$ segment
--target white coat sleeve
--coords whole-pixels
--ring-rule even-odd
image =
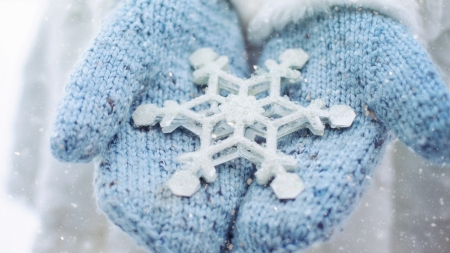
[[[274,30],[279,30],[291,22],[297,22],[302,19],[320,13],[327,12],[337,6],[344,6],[358,8],[367,8],[392,17],[409,26],[414,34],[422,34],[422,25],[419,10],[420,5],[414,0],[249,0],[232,0],[232,4],[237,9],[241,16],[244,26],[248,26],[247,31],[247,35],[250,42],[257,45],[262,43]]]

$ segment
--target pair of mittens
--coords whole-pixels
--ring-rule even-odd
[[[365,189],[374,168],[392,132],[421,155],[436,161],[448,161],[450,144],[445,141],[450,131],[450,111],[449,94],[439,78],[425,51],[413,38],[405,27],[394,20],[365,10],[345,9],[315,16],[287,26],[266,41],[261,58],[261,63],[266,59],[276,59],[286,49],[301,48],[310,55],[309,61],[302,70],[304,81],[287,86],[285,91],[289,98],[305,106],[313,99],[322,98],[328,106],[343,103],[352,107],[357,115],[352,127],[345,129],[326,129],[324,136],[315,136],[305,129],[280,139],[278,148],[298,161],[297,174],[304,180],[305,190],[294,200],[278,200],[270,187],[247,183],[255,171],[250,162],[240,159],[217,167],[218,176],[215,182],[204,185],[190,198],[174,196],[165,183],[180,166],[174,158],[179,154],[195,151],[200,145],[194,134],[179,129],[170,134],[163,134],[159,127],[134,128],[131,115],[138,105],[150,103],[161,107],[166,100],[187,101],[203,93],[201,89],[194,85],[188,58],[197,49],[207,47],[230,58],[231,72],[241,77],[247,76],[247,64],[244,57],[244,42],[235,13],[224,1],[194,0],[126,0],[102,29],[70,78],[58,109],[51,145],[54,156],[61,161],[88,162],[96,157],[97,168],[94,185],[99,205],[109,218],[143,246],[153,252],[219,252],[227,249],[237,252],[293,252],[329,237],[334,228],[347,217]],[[372,117],[365,116],[370,110]]]

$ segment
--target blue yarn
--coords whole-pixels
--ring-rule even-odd
[[[247,66],[242,56],[245,51],[237,18],[234,12],[229,11],[229,7],[223,0],[217,4],[207,0],[183,1],[159,1],[129,0],[124,2],[110,22],[106,23],[73,73],[66,87],[64,99],[59,105],[51,145],[54,156],[61,161],[88,162],[105,150],[109,142],[123,124],[129,121],[131,111],[148,99],[160,106],[168,99],[188,100],[197,94],[198,90],[191,89],[192,83],[192,70],[187,60],[193,51],[202,47],[212,47],[219,55],[229,55],[232,72],[242,76],[247,72]],[[169,72],[173,73],[173,78],[169,76]]]
[[[218,252],[227,245],[233,214],[247,186],[245,182],[252,174],[252,167],[250,163],[242,159],[232,164],[218,168],[220,175],[215,183],[204,187],[191,198],[175,197],[165,185],[173,172],[181,168],[174,158],[179,154],[193,151],[200,145],[197,137],[187,131],[179,130],[169,135],[163,134],[158,125],[153,128],[136,129],[131,123],[131,114],[140,104],[153,103],[162,107],[165,100],[188,101],[203,92],[193,84],[191,67],[188,61],[189,56],[196,50],[203,47],[212,47],[216,53],[230,57],[230,71],[242,77],[247,75],[247,64],[243,56],[245,49],[237,16],[224,1],[196,0],[128,0],[116,10],[116,14],[106,23],[72,75],[67,85],[64,97],[59,106],[51,143],[54,156],[62,161],[86,162],[99,155],[94,183],[99,206],[111,220],[136,240],[139,244],[153,252]]]
[[[336,104],[348,104],[358,114],[351,128],[345,129],[327,129],[322,137],[312,136],[306,129],[280,140],[279,149],[297,158],[299,165],[297,172],[304,182],[306,189],[294,201],[279,201],[269,188],[255,184],[251,185],[240,207],[235,225],[233,244],[236,252],[296,252],[316,242],[328,239],[340,223],[346,219],[365,190],[373,171],[392,133],[422,156],[436,162],[448,162],[450,158],[450,107],[449,94],[424,50],[403,25],[392,19],[370,11],[343,8],[304,20],[297,24],[292,24],[277,32],[266,42],[260,61],[276,58],[284,49],[301,47],[310,55],[310,60],[302,70],[305,81],[297,85],[289,86],[286,91],[290,98],[304,105],[308,105],[307,96],[312,99],[323,98],[329,107]],[[375,114],[376,120],[365,116],[364,105]]]
[[[218,167],[218,178],[214,183],[206,184],[190,198],[174,197],[165,184],[170,177],[181,166],[173,159],[179,154],[194,151],[199,145],[198,139],[187,131],[177,130],[170,134],[163,134],[158,126],[138,129],[133,127],[130,114],[141,104],[152,103],[162,106],[165,100],[188,101],[202,92],[192,84],[192,72],[187,59],[198,48],[211,47],[220,55],[228,55],[231,60],[231,72],[243,76],[247,74],[243,41],[236,16],[224,2],[214,3],[209,0],[127,0],[105,25],[70,78],[58,110],[51,145],[54,156],[61,161],[87,162],[98,156],[94,186],[99,205],[109,218],[144,247],[154,252],[220,252],[231,242],[234,252],[293,252],[306,248],[313,243],[328,238],[336,226],[348,216],[362,194],[392,132],[420,154],[437,162],[449,161],[450,143],[444,140],[450,135],[450,111],[449,94],[436,73],[426,53],[403,26],[391,19],[365,10],[346,9],[316,16],[291,25],[276,33],[266,42],[260,62],[269,58],[276,59],[285,49],[301,47],[311,56],[302,73],[306,81],[286,87],[286,94],[303,105],[309,104],[308,99],[323,98],[328,105],[348,104],[358,113],[353,126],[347,129],[327,129],[322,137],[313,136],[305,129],[279,140],[279,149],[297,158],[299,165],[297,172],[305,183],[306,189],[294,200],[278,200],[271,189],[254,183],[247,187],[247,180],[253,177],[254,169],[248,161],[239,159]],[[364,116],[364,105],[375,113],[377,120]]]

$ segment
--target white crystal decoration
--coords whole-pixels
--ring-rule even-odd
[[[181,126],[199,136],[201,145],[199,149],[194,152],[182,154],[176,158],[186,168],[178,171],[168,180],[167,184],[172,193],[179,196],[192,196],[200,187],[200,176],[208,183],[214,182],[217,176],[215,166],[219,165],[242,156],[257,165],[255,176],[258,184],[265,185],[274,177],[270,185],[279,199],[294,199],[303,191],[304,185],[299,176],[288,172],[297,169],[298,165],[296,158],[284,154],[277,149],[278,139],[303,128],[308,128],[314,135],[323,135],[325,127],[323,123],[327,123],[333,128],[350,127],[357,114],[347,105],[336,105],[328,109],[321,99],[314,100],[305,108],[280,95],[281,80],[287,80],[291,83],[299,82],[302,74],[297,69],[303,68],[309,57],[302,49],[288,49],[279,56],[280,64],[273,60],[268,60],[264,63],[269,72],[259,72],[250,78],[245,80],[228,73],[228,58],[224,56],[219,57],[211,48],[202,48],[193,53],[189,60],[195,70],[193,74],[196,85],[208,85],[205,94],[185,103],[179,104],[174,101],[165,101],[163,109],[151,104],[145,104],[138,107],[132,116],[135,126],[152,126],[159,122],[164,133],[169,133]]]

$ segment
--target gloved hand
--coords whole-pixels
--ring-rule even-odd
[[[296,85],[288,85],[286,94],[306,107],[312,99],[323,98],[329,106],[346,103],[355,110],[357,116],[352,126],[344,129],[325,129],[325,136],[314,136],[307,130],[299,131],[279,141],[279,147],[284,153],[295,156],[298,161],[298,173],[305,185],[305,189],[295,200],[279,201],[270,188],[255,184],[251,185],[240,207],[235,225],[233,245],[236,252],[296,252],[331,236],[335,228],[348,216],[363,193],[371,177],[373,170],[390,138],[392,132],[403,142],[424,157],[435,162],[450,162],[450,102],[449,93],[443,84],[425,51],[414,39],[405,26],[390,18],[367,10],[340,8],[328,14],[320,14],[290,25],[275,33],[265,44],[260,61],[260,66],[267,59],[275,59],[286,49],[300,47],[310,55],[309,61],[302,70],[304,81]]]
[[[52,152],[61,161],[88,162],[98,155],[95,184],[96,194],[99,205],[110,219],[142,245],[153,252],[217,252],[226,247],[234,211],[247,185],[245,181],[250,177],[252,166],[242,159],[229,166],[219,167],[220,175],[214,184],[204,187],[191,198],[181,198],[173,195],[165,185],[168,179],[180,166],[174,159],[177,155],[195,150],[199,144],[195,136],[184,130],[178,130],[169,135],[163,134],[159,128],[136,129],[131,123],[131,113],[141,104],[152,103],[162,106],[165,100],[188,101],[202,92],[193,84],[191,67],[187,58],[196,50],[203,47],[210,47],[219,54],[230,57],[231,72],[243,77],[247,71],[244,44],[236,15],[224,1],[198,0],[126,0],[104,26],[72,75],[66,87],[65,94],[59,106],[51,142]]]
[[[348,10],[334,12],[331,16],[321,15],[287,27],[266,44],[261,62],[268,58],[276,59],[285,49],[300,47],[310,54],[310,61],[302,71],[306,81],[296,86],[290,86],[289,95],[305,106],[310,99],[324,98],[329,106],[342,103],[350,105],[359,115],[350,129],[325,131],[324,137],[309,136],[307,129],[286,137],[279,144],[284,152],[295,156],[299,162],[298,173],[305,183],[307,189],[295,200],[279,201],[271,189],[257,184],[252,184],[239,211],[237,206],[246,189],[245,182],[253,172],[249,163],[242,160],[218,168],[219,176],[215,182],[204,187],[191,198],[175,197],[165,186],[165,182],[180,166],[172,159],[178,154],[194,151],[198,146],[198,141],[186,131],[178,130],[166,136],[158,128],[137,130],[131,126],[130,115],[139,104],[154,103],[160,106],[167,99],[189,100],[199,92],[193,87],[187,58],[195,49],[208,46],[220,54],[232,57],[232,72],[242,76],[245,72],[245,64],[239,54],[244,51],[236,19],[223,5],[197,1],[126,1],[101,32],[68,84],[65,97],[60,106],[52,142],[53,153],[62,161],[88,161],[100,154],[95,184],[100,206],[113,221],[147,248],[161,252],[216,252],[222,249],[232,237],[235,252],[293,251],[305,248],[314,242],[328,237],[335,226],[347,216],[363,191],[383,147],[389,138],[388,129],[421,154],[436,161],[448,161],[448,144],[441,140],[448,136],[449,114],[448,92],[440,82],[426,54],[403,26],[388,18],[365,11]],[[365,105],[378,119],[365,116]],[[231,234],[233,215],[237,213],[238,219]]]

